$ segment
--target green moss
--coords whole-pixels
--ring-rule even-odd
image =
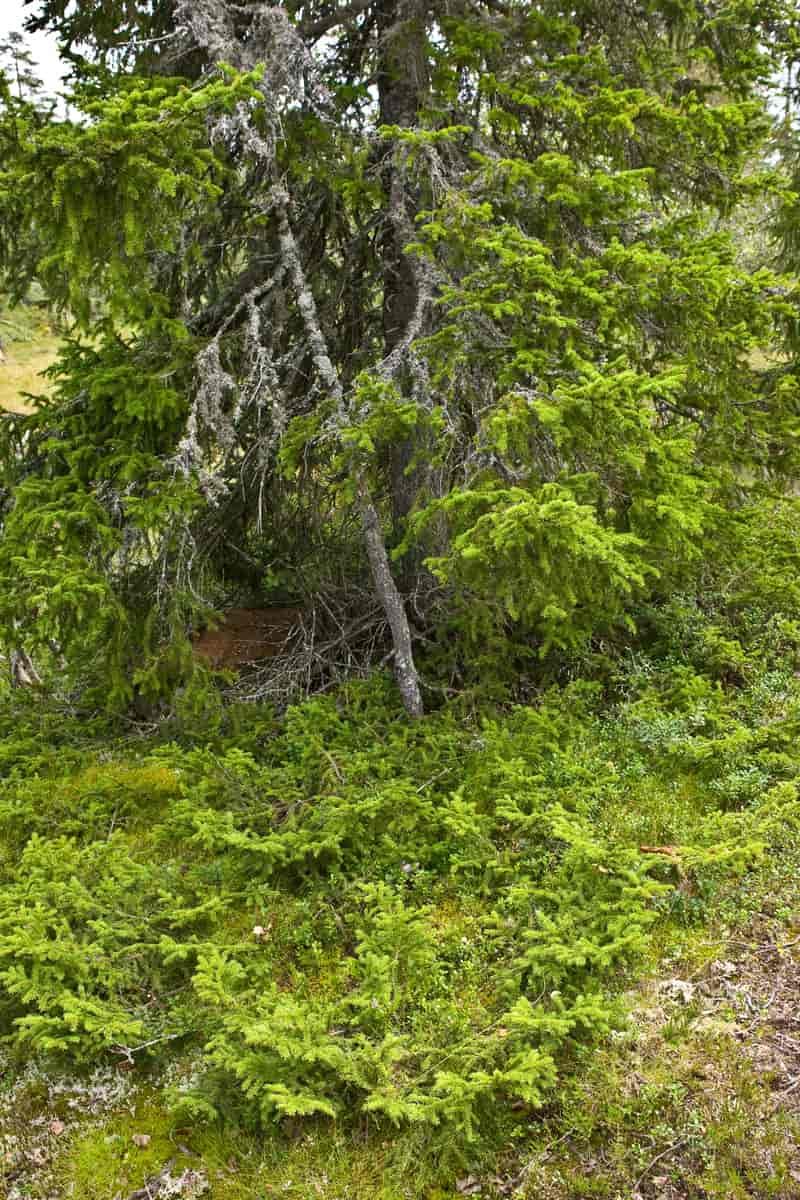
[[[259,1138],[238,1132],[178,1126],[155,1094],[141,1098],[134,1111],[109,1114],[99,1126],[87,1128],[62,1150],[56,1174],[65,1195],[79,1195],[87,1200],[110,1200],[120,1192],[124,1195],[143,1186],[145,1181],[170,1163],[173,1176],[191,1168],[207,1177],[214,1200],[252,1200],[256,1197],[282,1196],[294,1200],[309,1200],[314,1197],[346,1197],[350,1200],[403,1200],[413,1193],[384,1182],[387,1146],[383,1140],[367,1136],[359,1144],[327,1127],[298,1130],[295,1137],[275,1133]],[[136,1142],[143,1135],[150,1139],[144,1147]]]

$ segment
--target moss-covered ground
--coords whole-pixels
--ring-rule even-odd
[[[0,302],[0,338],[3,344],[5,361],[0,363],[0,411],[25,412],[30,406],[29,396],[47,393],[49,382],[41,374],[55,361],[60,340],[52,328],[46,314],[36,307],[6,308]]]
[[[300,706],[283,717],[185,698],[156,730],[123,729],[104,717],[25,693],[3,700],[0,751],[0,1020],[4,1042],[0,1097],[0,1188],[8,1199],[154,1200],[158,1197],[450,1200],[463,1196],[533,1200],[753,1200],[800,1197],[800,755],[800,641],[783,622],[760,630],[748,653],[711,664],[689,638],[684,658],[626,660],[613,678],[556,685],[518,706],[436,711],[415,727],[403,721],[390,688],[379,679]]]
[[[265,1137],[234,1130],[180,1125],[164,1104],[161,1090],[118,1066],[70,1080],[31,1068],[6,1089],[1,1111],[7,1197],[80,1197],[97,1200],[153,1195],[203,1195],[222,1200],[254,1200],[267,1197],[397,1200],[423,1195],[430,1200],[455,1200],[464,1195],[542,1200],[637,1200],[790,1200],[800,1195],[800,984],[800,857],[789,854],[748,879],[742,908],[739,889],[724,898],[714,921],[682,934],[620,999],[626,1018],[615,1034],[577,1057],[557,1096],[513,1141],[488,1173],[477,1166],[450,1186],[432,1185],[422,1191],[397,1181],[386,1137],[364,1130],[359,1140],[324,1123],[278,1129]],[[162,1190],[166,1174],[176,1191]]]

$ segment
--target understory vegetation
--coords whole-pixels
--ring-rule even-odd
[[[647,1154],[638,1148],[612,1170],[602,1132],[594,1170],[578,1160],[560,1193],[556,1165],[536,1162],[547,1142],[569,1134],[581,1088],[594,1078],[593,1118],[582,1108],[584,1135],[595,1138],[619,1107],[595,1074],[632,1032],[622,995],[638,976],[687,951],[711,961],[697,946],[722,928],[717,954],[769,905],[787,940],[798,914],[790,881],[800,856],[800,627],[779,614],[745,609],[734,627],[683,597],[641,617],[651,623],[651,645],[571,664],[571,678],[552,683],[523,704],[446,705],[414,724],[404,718],[391,680],[380,676],[298,704],[278,719],[268,707],[186,696],[159,728],[126,733],[108,720],[17,691],[4,700],[0,809],[0,1018],[13,1106],[52,1107],[59,1134],[45,1159],[57,1179],[82,1180],[80,1194],[111,1197],[127,1179],[130,1193],[173,1161],[177,1142],[194,1148],[171,1178],[220,1196],[257,1195],[266,1184],[298,1194],[388,1196],[479,1194],[612,1195]],[[794,1195],[785,1146],[782,1183],[763,1191],[764,1164],[730,1165],[738,1191],[708,1190],[701,1163],[684,1168],[679,1195]],[[10,1169],[19,1137],[10,1131],[3,1146]],[[658,1110],[671,1093],[656,1089],[649,1100]],[[650,1155],[670,1145],[663,1132]]]

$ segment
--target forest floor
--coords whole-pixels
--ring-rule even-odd
[[[782,633],[773,650],[712,669],[710,650],[732,650],[690,615],[680,650],[621,681],[617,705],[589,720],[568,690],[550,715],[538,703],[528,710],[491,709],[478,719],[428,717],[417,740],[369,699],[312,703],[280,730],[270,715],[243,718],[247,737],[222,738],[211,717],[198,735],[167,730],[168,742],[98,737],[71,717],[20,715],[0,703],[0,1200],[165,1200],[176,1197],[222,1200],[505,1200],[800,1200],[800,800],[766,803],[772,784],[791,789],[800,775],[800,635]],[[166,888],[195,871],[215,924],[210,936],[227,948],[264,925],[272,934],[277,973],[318,989],[337,988],[336,958],[354,953],[338,916],[319,919],[337,888],[359,886],[362,869],[383,884],[391,860],[377,824],[362,867],[342,868],[332,883],[306,875],[263,894],[276,908],[275,920],[243,906],[249,863],[236,845],[199,849],[201,824],[217,801],[224,810],[250,796],[245,783],[298,795],[324,815],[339,799],[392,824],[376,802],[386,791],[386,814],[430,796],[432,812],[450,796],[506,787],[499,763],[509,766],[509,786],[543,786],[538,771],[553,758],[552,796],[583,806],[608,845],[654,850],[658,875],[675,889],[661,907],[645,954],[615,968],[611,985],[618,1009],[612,1032],[574,1046],[541,1110],[517,1108],[498,1154],[475,1157],[444,1183],[432,1169],[423,1179],[407,1151],[399,1167],[396,1135],[385,1125],[284,1117],[266,1134],[236,1124],[176,1118],[175,1095],[202,1074],[202,1030],[148,1065],[107,1050],[72,1068],[32,1051],[12,1030],[21,1018],[43,1021],[55,1007],[32,967],[30,995],[12,1003],[15,905],[29,899],[22,853],[32,848],[30,950],[44,971],[51,944],[35,949],[36,920],[51,902],[63,923],[65,985],[79,994],[68,939],[83,917],[58,862],[77,845],[101,856],[115,847]],[[496,969],[492,948],[476,943],[458,957],[488,914],[482,893],[441,891],[434,859],[419,872],[420,910],[456,946],[453,1002],[471,1001],[472,972],[482,987]],[[23,337],[5,341],[7,362],[0,366],[0,409],[23,411],[26,393],[43,392],[59,339],[31,312]],[[132,875],[130,894],[120,891],[111,948],[135,965],[154,918]],[[725,875],[716,846],[761,839],[767,852]],[[425,849],[400,853],[404,872]],[[674,850],[676,843],[689,847],[686,872]],[[112,855],[108,860],[124,888],[127,876]],[[463,813],[453,807],[455,848]]]
[[[421,1193],[385,1179],[386,1143],[368,1137],[361,1146],[322,1126],[263,1141],[246,1135],[175,1127],[156,1088],[119,1067],[99,1070],[90,1077],[48,1077],[33,1066],[0,1095],[0,1163],[8,1200],[80,1198],[84,1200],[147,1200],[177,1196],[229,1200],[316,1200],[401,1200],[423,1194],[431,1200],[456,1200],[460,1197],[529,1200],[760,1200],[800,1198],[800,862],[785,860],[778,871],[765,873],[746,897],[736,925],[733,907],[711,926],[673,944],[651,971],[623,995],[627,1018],[623,1028],[596,1048],[563,1083],[558,1097],[490,1173],[476,1171],[456,1180],[452,1189],[434,1187]]]
[[[800,1197],[800,936],[800,896],[797,878],[786,865],[771,881],[792,916],[775,919],[775,894],[761,887],[755,910],[743,924],[719,922],[670,949],[656,970],[626,995],[630,1023],[625,1031],[596,1051],[586,1072],[571,1078],[550,1142],[535,1144],[524,1170],[528,1186],[515,1193],[536,1200],[568,1200],[579,1196],[637,1200],[735,1200]]]
[[[34,319],[28,318],[21,323],[16,309],[10,338],[8,323],[0,321],[0,331],[4,344],[5,363],[0,363],[0,411],[23,412],[29,410],[30,404],[25,395],[41,394],[47,391],[49,384],[41,375],[52,363],[56,356],[60,339],[38,315]]]
[[[259,1134],[241,1124],[176,1115],[175,1098],[202,1075],[201,1047],[193,1036],[147,1066],[113,1047],[72,1070],[7,1039],[0,1063],[0,1195],[5,1200],[156,1200],[204,1196],[216,1200],[457,1200],[461,1197],[505,1200],[799,1200],[800,1188],[800,822],[793,782],[780,785],[761,801],[765,763],[791,776],[800,709],[800,684],[789,670],[754,679],[748,688],[707,693],[703,718],[671,712],[636,697],[583,733],[581,713],[563,718],[577,732],[558,762],[577,765],[566,786],[594,790],[603,763],[612,771],[593,811],[612,841],[641,843],[676,889],[662,899],[646,952],[615,970],[616,1017],[608,1034],[575,1042],[542,1109],[506,1104],[507,1135],[491,1157],[478,1153],[444,1181],[433,1168],[422,1176],[390,1125],[285,1116]],[[106,885],[72,878],[51,889],[77,836],[103,854],[116,843],[166,882],[172,871],[208,870],[195,845],[178,832],[189,808],[208,796],[216,762],[230,786],[243,754],[192,736],[186,747],[85,741],[66,726],[26,726],[24,711],[0,736],[0,887],[34,904],[37,923],[49,902],[67,940],[80,918],[71,890]],[[431,744],[454,735],[445,718],[429,717],[426,733],[407,734],[404,722],[379,726],[380,714],[313,701],[290,720],[291,737],[269,722],[258,736],[272,773],[282,761],[268,748],[284,739],[292,756],[308,745],[314,730],[328,729],[314,754],[313,788],[347,792],[347,738],[361,737],[366,757],[352,771],[364,784],[359,805],[376,795],[372,766],[388,760],[388,778],[410,763],[408,736]],[[261,918],[275,948],[275,971],[310,981],[315,995],[335,963],[313,938],[323,938],[322,880],[315,884],[305,930],[299,898],[291,890],[267,894],[273,916],[263,919],[236,900],[218,928],[221,941],[233,945]],[[506,713],[495,728],[484,724],[479,757],[460,763],[448,753],[454,771],[484,770],[494,736],[511,758],[547,724],[536,708]],[[723,830],[730,843],[741,819],[748,839],[761,829],[766,852],[729,872],[714,848]],[[672,857],[679,832],[701,841],[707,846],[695,869]],[[23,919],[17,898],[0,918],[0,960]],[[138,921],[136,891],[115,898],[107,920]],[[44,977],[33,971],[27,1012],[48,1013]],[[127,934],[131,965],[141,956],[149,917]],[[455,943],[470,927],[469,900],[461,914],[453,912]],[[208,881],[234,867],[238,851],[225,849]],[[17,876],[17,838],[36,828]],[[468,995],[469,958],[450,985]],[[475,942],[474,955],[492,970],[492,951]],[[433,901],[422,910],[439,921],[435,888],[424,882]],[[56,945],[46,941],[40,963],[59,959]],[[267,773],[261,779],[285,789],[290,776]],[[686,683],[687,667],[674,666],[668,673]],[[506,733],[516,727],[522,739],[507,748]],[[64,940],[64,971],[71,971],[72,953]],[[565,691],[563,710],[575,709],[575,695]],[[2,976],[16,990],[11,967]],[[719,715],[708,722],[711,700]],[[162,836],[149,833],[164,820]]]

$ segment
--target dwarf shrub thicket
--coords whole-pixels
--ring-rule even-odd
[[[0,1033],[23,1053],[86,1064],[130,1059],[143,1067],[176,1055],[200,1059],[196,1084],[172,1097],[182,1120],[231,1120],[269,1128],[278,1118],[379,1122],[422,1150],[455,1156],[548,1100],[575,1047],[599,1038],[613,1024],[620,969],[645,951],[654,920],[702,915],[703,897],[761,854],[796,838],[800,819],[796,781],[800,691],[790,663],[799,641],[773,626],[739,647],[741,681],[728,683],[730,649],[704,673],[691,659],[723,634],[699,618],[691,602],[676,600],[658,653],[632,655],[600,683],[580,680],[546,691],[531,705],[468,715],[447,707],[414,724],[400,718],[391,687],[380,679],[292,707],[280,723],[260,708],[226,713],[194,735],[185,721],[173,726],[174,740],[113,740],[110,731],[61,720],[61,738],[27,759],[30,730],[56,718],[28,699],[4,701],[4,769],[0,792]],[[648,853],[648,844],[676,846],[674,856]],[[696,902],[673,906],[676,887]],[[723,641],[737,640],[729,623]]]

